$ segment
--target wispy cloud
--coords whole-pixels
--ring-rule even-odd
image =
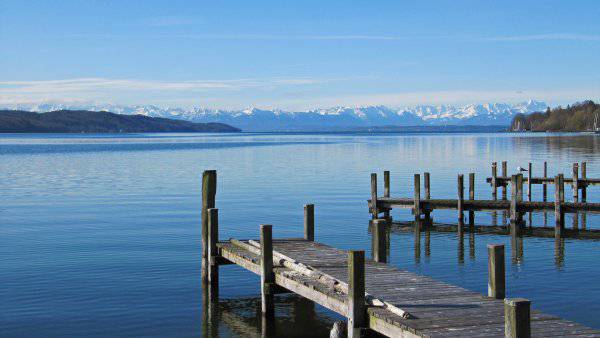
[[[543,34],[521,35],[508,36],[490,37],[483,38],[480,40],[491,41],[505,41],[509,42],[530,41],[593,41],[600,41],[600,35],[587,35],[583,34],[561,33],[552,33],[550,34]]]
[[[7,103],[30,102],[48,100],[101,100],[109,98],[138,97],[150,99],[161,97],[196,97],[199,93],[206,96],[213,95],[230,95],[244,90],[265,91],[281,88],[316,85],[339,81],[344,81],[351,78],[316,78],[302,77],[282,78],[254,79],[208,80],[166,81],[134,79],[84,78],[53,80],[29,81],[0,81],[0,103]]]

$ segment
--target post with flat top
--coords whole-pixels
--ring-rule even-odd
[[[475,173],[470,173],[469,176],[469,200],[471,200],[471,201],[475,199]],[[469,214],[469,227],[473,227],[474,225],[474,211],[470,209]]]
[[[424,179],[425,199],[429,201],[431,192],[430,189],[430,173],[425,171],[424,175]],[[432,223],[431,215],[431,211],[427,210],[424,212],[425,218],[424,216],[426,225],[431,225]]]
[[[377,174],[372,172],[371,177],[371,205],[372,219],[377,219],[378,217],[379,211],[377,205]]]
[[[527,183],[528,189],[527,193],[528,199],[530,202],[532,199],[532,164],[530,161],[528,164],[528,179]]]
[[[530,310],[530,306],[531,302],[529,300],[522,298],[516,298],[512,299],[504,299],[505,321],[505,337],[516,338],[527,338],[531,337]]]
[[[390,172],[388,171],[384,171],[384,191],[383,196],[389,198],[390,196]],[[391,220],[390,213],[390,209],[385,209],[384,212],[384,218],[390,220]]]
[[[547,184],[545,179],[547,178],[547,163],[545,160],[543,168],[543,179],[544,177],[543,186],[543,201],[547,201]]]
[[[365,264],[364,251],[354,251],[352,250],[348,252],[348,334],[348,338],[359,338],[367,323],[365,300]]]
[[[497,162],[493,162],[492,165],[492,182],[491,180],[492,188],[492,195],[494,200],[497,199]]]
[[[587,196],[587,163],[582,161],[581,166],[581,179],[583,180],[583,184],[581,188],[581,198],[582,202],[586,202]]]
[[[578,202],[579,196],[579,176],[578,178],[579,174],[578,175],[579,169],[579,164],[577,163],[573,163],[573,167],[572,171],[573,177],[572,181],[573,199],[574,202]]]
[[[274,314],[274,306],[273,291],[275,279],[273,271],[273,254],[272,231],[272,225],[264,224],[260,226],[260,238],[261,254],[260,258],[261,268],[261,306],[262,314],[267,317],[272,317]]]
[[[506,178],[508,174],[507,171],[507,161],[502,161],[501,166],[501,173],[502,177]],[[507,196],[507,187],[508,183],[505,181],[503,185],[502,183],[502,199],[505,200],[506,200]]]
[[[414,201],[413,212],[415,220],[415,227],[419,227],[420,229],[420,217],[421,213],[420,200],[420,175],[418,174],[414,174]]]
[[[218,209],[214,208],[207,209],[208,217],[208,236],[209,240],[208,245],[208,267],[209,297],[212,301],[218,299],[219,270],[217,259],[218,253],[217,247],[216,245],[218,241]]]
[[[510,212],[510,217],[509,215],[510,223],[510,231],[512,236],[518,235],[519,229],[518,225],[517,202],[518,204],[517,197],[518,192],[517,185],[517,175],[512,175],[510,183],[511,183],[511,189]]]
[[[215,202],[217,178],[217,172],[214,170],[207,170],[203,172],[202,181],[202,195],[201,218],[202,255],[202,265],[201,276],[202,282],[208,282],[209,266],[208,243],[209,239],[208,234],[208,209],[215,207]]]
[[[388,225],[388,221],[385,219],[376,219],[372,221],[372,237],[373,235],[372,244],[372,250],[373,260],[377,262],[386,263],[387,261],[387,252],[386,229]]]
[[[503,244],[487,244],[488,252],[488,297],[496,299],[503,299],[505,296],[505,269],[504,246]]]
[[[464,221],[463,211],[464,195],[464,177],[461,173],[457,178],[458,198],[458,226],[457,230],[459,234],[462,234],[463,227]]]
[[[523,201],[523,174],[518,174],[517,177],[517,200],[519,203]],[[517,222],[519,227],[523,227],[524,225],[523,217],[523,213],[519,212],[517,214]]]
[[[304,239],[310,241],[314,241],[314,204],[305,204],[304,207]]]
[[[562,174],[560,174],[555,177],[554,183],[555,187],[555,237],[559,239],[562,235],[562,232],[564,228],[564,213],[562,209],[562,203],[564,199],[564,194],[560,192],[564,190],[564,179]]]

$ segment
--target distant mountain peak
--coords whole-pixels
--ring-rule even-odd
[[[197,122],[216,122],[225,123],[249,131],[281,131],[336,130],[376,126],[411,126],[434,125],[502,125],[509,126],[514,115],[546,110],[547,104],[533,99],[514,104],[486,102],[460,106],[446,105],[420,105],[402,108],[393,108],[382,105],[373,105],[354,107],[337,106],[328,108],[318,108],[306,111],[288,111],[277,109],[262,109],[254,107],[238,110],[225,110],[200,107],[189,110],[174,107],[162,108],[152,105],[134,105],[128,106],[109,104],[85,103],[69,104],[54,104],[44,103],[33,105],[15,105],[5,108],[43,112],[63,109],[76,110],[107,111],[121,114],[142,115],[153,117],[164,117]]]

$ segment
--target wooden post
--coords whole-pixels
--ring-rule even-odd
[[[386,230],[388,224],[386,219],[376,219],[372,221],[372,233],[373,237],[372,244],[372,252],[373,260],[377,262],[386,263],[387,261],[387,255]]]
[[[384,171],[384,192],[383,196],[389,198],[390,196],[390,172],[388,171]],[[384,218],[389,220],[391,221],[390,213],[390,209],[385,209],[384,212]]]
[[[573,191],[573,202],[578,202],[579,196],[579,176],[578,171],[579,173],[578,163],[574,163],[572,171],[573,175],[572,189]]]
[[[527,194],[529,202],[530,201],[532,200],[532,176],[533,178],[532,169],[532,164],[530,161],[528,164],[528,180],[527,184],[528,188]]]
[[[274,315],[274,309],[273,288],[275,280],[273,270],[273,254],[272,231],[272,226],[264,224],[260,226],[260,238],[261,254],[260,258],[261,266],[261,300],[262,304],[261,308],[263,315],[270,317]]]
[[[497,199],[497,162],[493,162],[492,165],[492,195],[494,200]]]
[[[564,214],[562,208],[562,203],[564,196],[560,193],[564,188],[564,180],[562,174],[560,174],[555,177],[554,183],[555,187],[555,237],[559,239],[562,235],[562,232],[564,228]]]
[[[367,322],[365,300],[365,264],[364,251],[351,251],[348,252],[348,338],[357,338],[361,337],[361,332],[366,326]]]
[[[420,201],[420,175],[418,174],[414,174],[414,203],[413,212],[416,222],[420,219],[421,212]]]
[[[461,173],[457,178],[458,198],[458,225],[457,230],[459,234],[462,234],[464,219],[463,213],[464,193],[464,177]]]
[[[372,219],[377,219],[378,217],[379,211],[377,205],[377,174],[372,172],[371,177],[371,205]]]
[[[431,193],[430,186],[430,173],[425,171],[424,176],[424,183],[425,195],[425,199],[428,200],[430,199],[430,191]],[[431,213],[428,209],[424,212],[425,218],[425,222],[427,225],[431,225],[432,221],[431,217]]]
[[[469,200],[474,200],[475,198],[475,173],[470,173],[469,176]],[[470,209],[469,214],[469,226],[472,227],[474,226],[474,211]]]
[[[505,269],[504,246],[503,244],[487,244],[488,252],[488,297],[499,299],[503,299],[505,296]]]
[[[530,306],[531,302],[529,300],[521,298],[516,298],[512,299],[504,299],[505,321],[505,337],[516,338],[527,338],[531,337],[530,312]]]
[[[204,283],[208,281],[209,264],[208,259],[208,209],[215,207],[215,202],[217,178],[217,172],[214,170],[207,170],[203,172],[202,181],[202,195],[201,218],[202,253],[202,263],[201,278]]]
[[[545,160],[544,164],[543,171],[544,184],[543,182],[543,201],[547,201],[547,184],[545,180],[547,177],[547,163]]]
[[[209,293],[211,300],[219,299],[218,298],[219,270],[217,259],[218,253],[217,247],[216,245],[218,241],[218,209],[214,208],[207,209],[208,229],[208,257],[209,263],[208,265],[209,271],[208,271]]]
[[[506,178],[508,174],[507,171],[507,161],[502,161],[501,167],[502,173],[501,171],[502,177]],[[507,187],[508,183],[507,182],[503,182],[505,183],[502,186],[502,199],[505,200],[506,200],[507,196]]]
[[[581,166],[581,179],[583,180],[583,184],[581,188],[581,198],[582,202],[586,202],[587,196],[587,163],[582,161]]]
[[[518,174],[517,177],[517,200],[519,203],[523,201],[523,174]],[[523,213],[519,212],[517,212],[517,222],[519,227],[522,227],[524,223],[523,218]]]
[[[314,204],[305,204],[304,207],[304,239],[310,241],[314,241]]]
[[[511,175],[511,190],[510,213],[510,217],[509,215],[511,234],[514,236],[518,234],[518,228],[517,201],[517,196],[518,192],[517,183],[517,175]]]

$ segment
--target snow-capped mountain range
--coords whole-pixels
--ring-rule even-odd
[[[530,100],[516,104],[496,103],[472,104],[463,106],[441,105],[424,105],[407,108],[392,108],[385,106],[347,107],[338,107],[298,112],[278,110],[266,110],[254,108],[241,110],[226,110],[199,108],[188,110],[177,108],[161,108],[153,105],[141,106],[128,106],[109,104],[22,104],[9,106],[3,108],[43,112],[65,109],[78,110],[108,111],[121,114],[137,114],[186,120],[196,122],[219,122],[228,124],[246,131],[309,131],[342,130],[377,126],[472,125],[488,126],[493,125],[509,125],[515,114],[543,111],[547,108],[547,104],[540,101]]]

